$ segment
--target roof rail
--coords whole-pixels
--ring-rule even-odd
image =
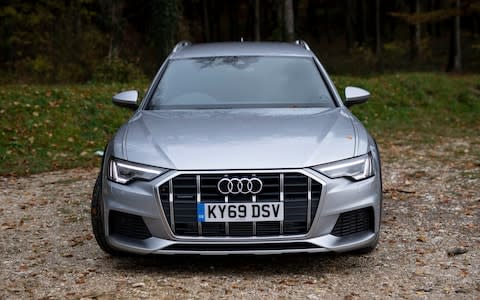
[[[185,47],[190,46],[192,43],[190,41],[184,40],[179,42],[175,45],[175,46],[172,51],[174,53],[180,50]]]
[[[311,50],[308,44],[303,40],[297,40],[296,39],[295,44],[299,45],[308,51],[312,51]]]

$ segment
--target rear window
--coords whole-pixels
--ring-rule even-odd
[[[238,108],[261,107],[335,107],[334,103],[323,79],[313,59],[306,57],[274,57],[233,56],[229,57],[211,57],[171,60],[168,65],[147,107],[152,110],[163,109],[200,108]]]

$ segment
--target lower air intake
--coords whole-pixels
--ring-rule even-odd
[[[146,239],[152,236],[143,219],[139,216],[116,211],[112,210],[109,214],[109,226],[110,234],[116,234],[125,236],[130,238],[139,239]]]
[[[360,209],[343,213],[339,217],[333,230],[331,234],[340,237],[345,236],[356,233],[367,231],[374,231],[374,215],[372,207],[368,207]]]

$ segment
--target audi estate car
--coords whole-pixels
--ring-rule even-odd
[[[126,91],[113,96],[113,103],[135,110],[134,114],[116,133],[105,148],[101,170],[93,191],[91,215],[94,235],[100,247],[112,256],[127,253],[146,254],[198,254],[203,255],[308,253],[319,252],[370,252],[377,246],[382,208],[382,187],[379,151],[373,138],[347,107],[364,102],[370,97],[366,90],[347,86],[343,100],[320,62],[304,41],[292,43],[260,42],[240,42],[193,44],[184,41],[177,44],[159,70],[142,100],[137,102],[138,91]]]

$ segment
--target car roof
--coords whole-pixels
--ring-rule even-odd
[[[180,59],[206,57],[242,56],[285,56],[308,57],[313,57],[314,54],[310,51],[306,49],[301,45],[293,43],[273,42],[222,42],[220,43],[214,43],[192,44],[187,43],[175,48],[170,57],[170,59]]]

